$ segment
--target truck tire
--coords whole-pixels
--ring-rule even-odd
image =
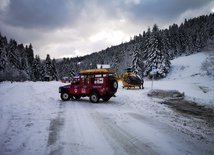
[[[110,82],[110,86],[113,91],[116,91],[118,88],[118,82],[115,80],[111,80]]]
[[[67,92],[63,92],[62,94],[61,92],[61,98],[63,101],[67,101],[70,100],[70,96]]]
[[[96,92],[92,92],[89,97],[91,102],[94,103],[98,103],[100,98],[98,94]]]

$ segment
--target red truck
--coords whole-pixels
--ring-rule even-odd
[[[67,101],[71,99],[79,99],[82,97],[89,97],[90,101],[93,103],[97,103],[101,99],[104,101],[108,101],[111,97],[115,97],[115,93],[117,92],[118,87],[118,83],[113,72],[111,72],[107,69],[93,69],[89,70],[84,70],[80,71],[78,76],[76,76],[72,79],[71,84],[59,87],[59,93],[61,94],[60,96],[63,101]]]

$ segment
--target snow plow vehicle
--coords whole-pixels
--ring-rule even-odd
[[[89,70],[83,70],[79,72],[79,74],[72,79],[71,84],[59,87],[59,93],[61,94],[60,96],[63,101],[67,101],[71,99],[79,99],[82,97],[89,97],[90,101],[93,103],[97,103],[101,99],[104,101],[108,101],[111,97],[115,97],[115,93],[117,92],[118,87],[118,83],[114,75],[114,74],[115,73],[108,69],[93,69]]]
[[[143,86],[144,81],[140,78],[140,76],[134,73],[131,68],[127,68],[125,73],[122,74],[121,78],[123,86],[123,88],[127,88],[128,89],[138,87],[139,89],[143,88],[141,89],[145,88]]]

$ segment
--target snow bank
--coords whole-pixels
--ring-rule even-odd
[[[214,78],[212,77],[207,76],[201,68],[203,63],[209,55],[205,53],[199,53],[195,54],[193,54],[193,55],[180,57],[172,61],[170,72],[166,78],[159,80],[153,82],[153,89],[170,90],[176,90],[180,92],[184,92],[185,93],[185,97],[198,103],[198,104],[214,108]],[[150,88],[151,91],[151,82],[152,81],[148,80],[146,81],[145,82],[145,87]]]
[[[183,99],[184,97],[184,93],[180,93],[179,91],[175,90],[165,90],[155,89],[150,91],[149,91],[147,95],[150,97],[155,97],[163,99]]]

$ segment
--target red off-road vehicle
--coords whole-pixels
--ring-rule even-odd
[[[74,99],[78,99],[82,97],[89,97],[89,98],[92,103],[96,103],[99,102],[100,98],[104,101],[108,101],[111,97],[114,97],[116,92],[117,92],[118,87],[118,83],[115,77],[113,72],[111,72],[107,69],[95,69],[91,70],[86,70],[80,71],[78,76],[75,76],[72,80],[71,84],[59,87],[59,93],[61,93],[61,98],[63,101],[67,101],[71,99],[70,98]]]

